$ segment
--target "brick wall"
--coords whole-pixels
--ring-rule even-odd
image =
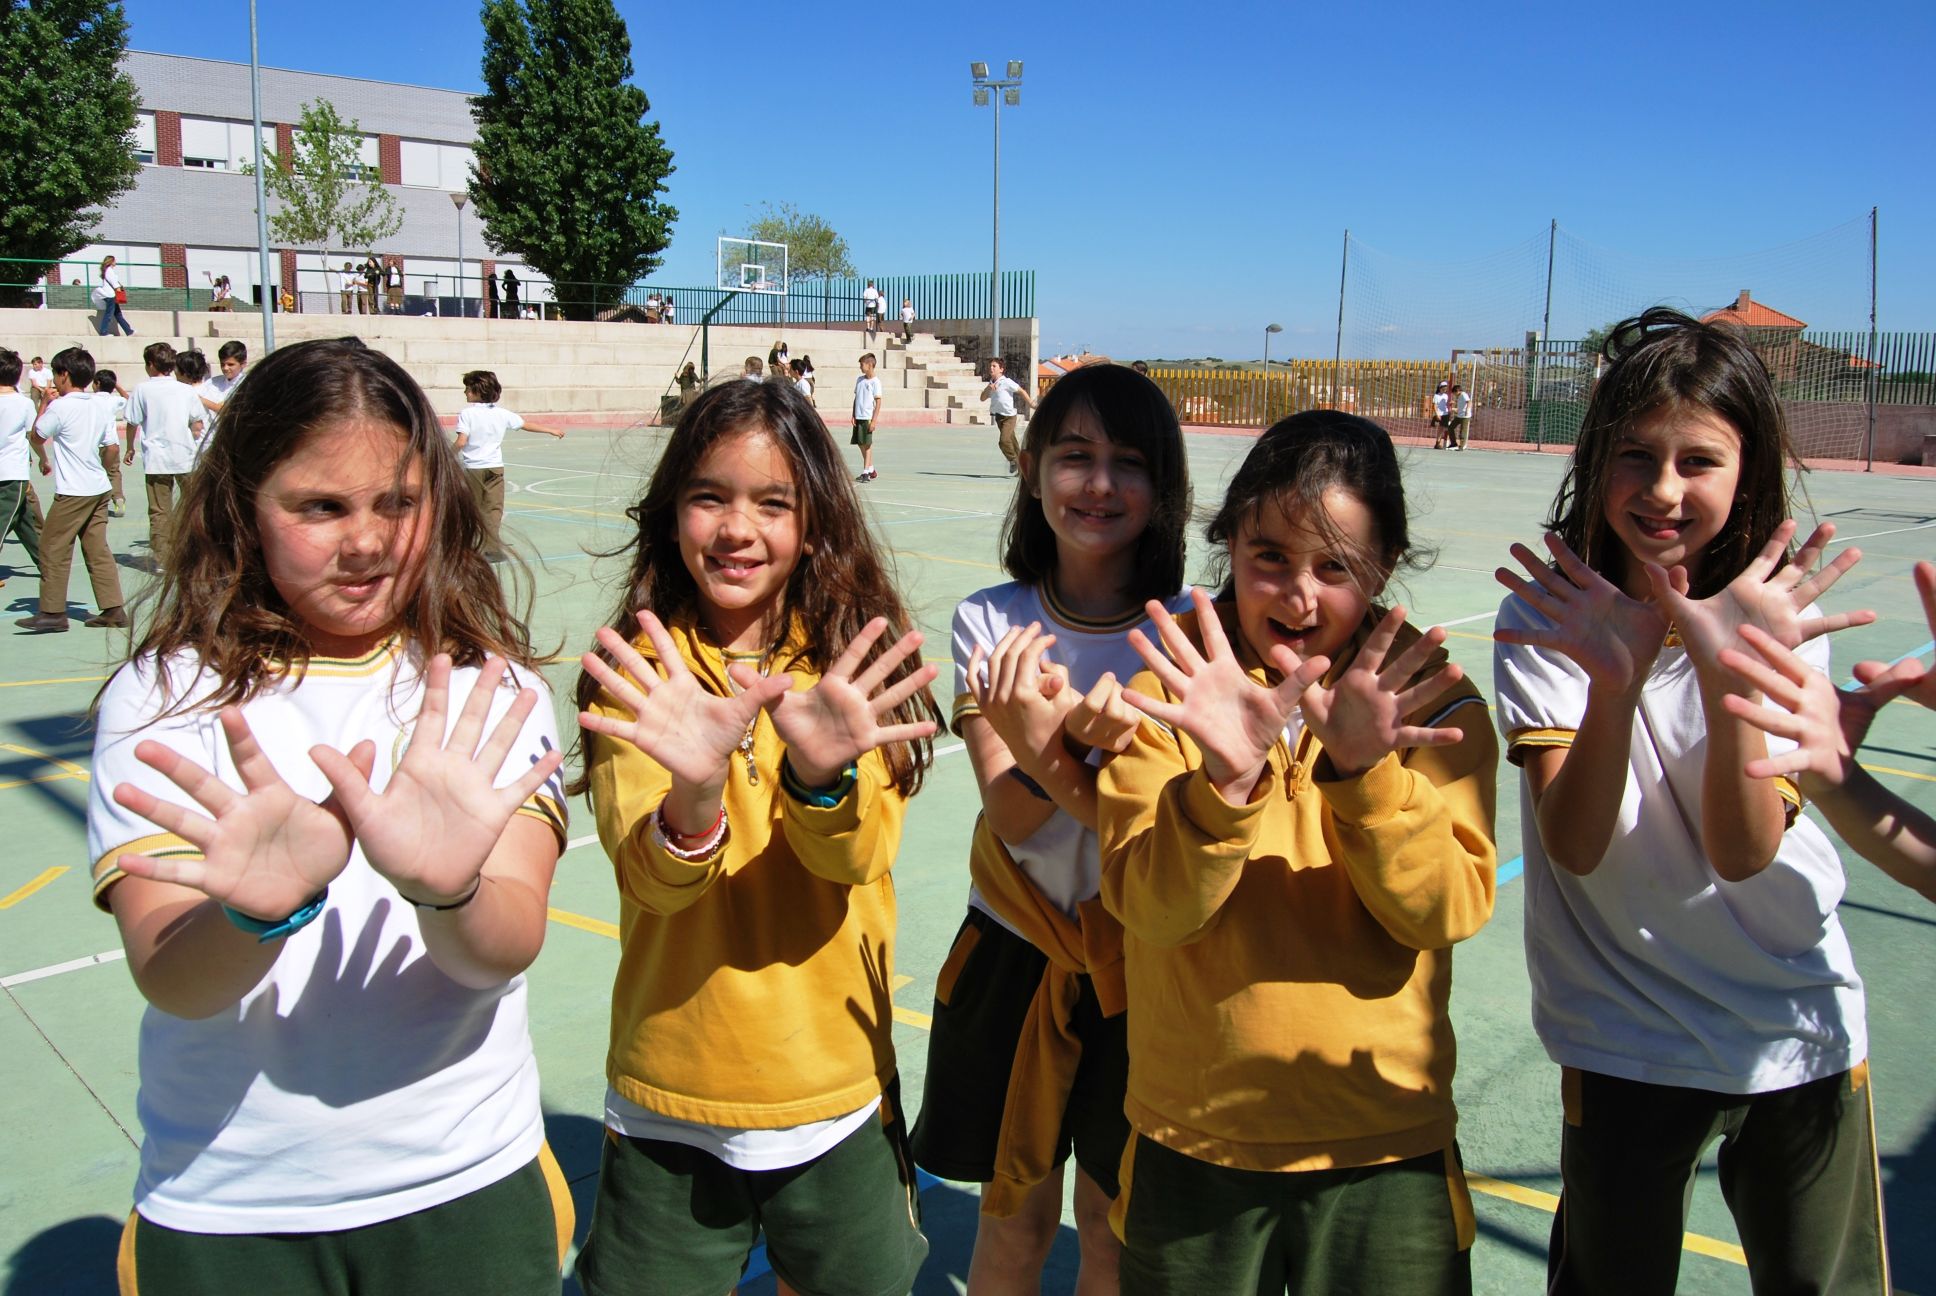
[[[275,151],[284,172],[293,172],[294,146],[294,126],[289,123],[274,123]],[[293,277],[285,280],[288,284],[294,282]]]
[[[162,277],[162,287],[167,288],[184,289],[189,286],[186,262],[186,246],[178,243],[162,243],[159,250],[159,257],[163,264]]]
[[[380,177],[383,184],[401,184],[401,138],[393,134],[378,134]]]
[[[158,109],[155,113],[157,165],[178,168],[182,166],[183,158],[181,124],[181,113]]]

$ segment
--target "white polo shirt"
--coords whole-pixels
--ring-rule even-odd
[[[124,418],[128,423],[141,429],[147,474],[158,476],[187,474],[194,467],[199,429],[208,426],[209,418],[194,389],[171,375],[148,378],[131,392]]]
[[[15,392],[0,396],[0,482],[29,481],[30,450],[27,433],[34,423],[33,402],[25,396]]]
[[[522,418],[515,412],[493,403],[473,402],[465,406],[458,416],[457,432],[466,438],[466,444],[459,449],[460,461],[466,469],[503,468],[503,443],[508,432],[524,427]]]
[[[1017,413],[1015,395],[1021,391],[1020,385],[1005,374],[1001,378],[992,381],[993,391],[989,394],[990,414],[995,417],[1011,417]]]
[[[882,399],[882,387],[878,378],[863,374],[856,378],[853,417],[858,420],[870,420],[874,418],[877,405]]]
[[[96,393],[76,391],[53,400],[43,410],[37,426],[38,435],[48,442],[57,496],[91,497],[107,494],[112,486],[98,456],[104,428],[112,429],[113,409],[106,403],[95,399]]]

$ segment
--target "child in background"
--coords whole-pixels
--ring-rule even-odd
[[[1467,448],[1472,409],[1472,396],[1455,382],[1450,388],[1449,400],[1451,412],[1447,440],[1455,451],[1464,452]]]
[[[789,365],[789,371],[791,375],[791,380],[796,389],[811,403],[813,396],[812,383],[806,378],[806,367],[803,359],[793,359]]]
[[[30,388],[29,393],[35,404],[37,414],[53,396],[53,373],[41,356],[34,356],[27,372]]]
[[[1689,1187],[1706,1147],[1721,1138],[1719,1173],[1758,1291],[1887,1291],[1867,1068],[1863,988],[1836,912],[1846,881],[1832,844],[1800,810],[1794,784],[1743,772],[1791,746],[1743,721],[1725,699],[1744,690],[1718,657],[1753,622],[1819,672],[1828,666],[1825,632],[1874,619],[1872,613],[1821,615],[1811,604],[1860,558],[1853,549],[1810,576],[1834,528],[1822,525],[1788,562],[1792,523],[1785,471],[1794,462],[1781,404],[1762,361],[1740,333],[1659,307],[1614,327],[1574,454],[1547,522],[1550,563],[1519,544],[1511,552],[1529,574],[1497,573],[1509,590],[1495,627],[1498,721],[1521,775],[1527,953],[1537,1034],[1563,1074],[1562,1193],[1549,1252],[1549,1291],[1664,1296],[1676,1289]]]
[[[907,1292],[926,1250],[900,1108],[892,1036],[894,901],[890,876],[905,807],[931,761],[932,676],[823,423],[786,384],[730,382],[705,392],[676,427],[637,507],[638,542],[620,604],[578,684],[588,792],[620,890],[620,964],[613,996],[604,1148],[596,1208],[576,1273],[587,1294],[730,1291],[762,1233],[775,1274],[799,1292]]]
[[[194,348],[178,352],[176,356],[175,375],[177,382],[189,388],[203,415],[202,425],[196,435],[193,448],[194,462],[199,463],[215,424],[215,414],[222,402],[209,380],[210,371],[207,354]]]
[[[900,317],[903,328],[903,336],[904,346],[910,344],[912,340],[913,324],[917,317],[911,299],[904,299],[900,311]]]
[[[1441,381],[1437,385],[1432,398],[1432,417],[1434,440],[1433,449],[1444,449],[1450,425],[1450,401],[1447,382]]]
[[[800,359],[804,376],[809,386],[808,393],[811,398],[817,383],[817,377],[812,359],[809,355],[803,354]]]
[[[764,363],[758,356],[748,356],[745,360],[741,377],[755,382],[764,381]]]
[[[883,400],[883,386],[875,375],[876,357],[871,351],[862,355],[859,360],[860,374],[856,380],[853,410],[853,428],[849,443],[860,447],[862,458],[862,471],[855,480],[861,483],[871,482],[879,475],[873,464],[872,448],[876,415]]]
[[[37,612],[14,623],[37,634],[68,631],[67,594],[74,545],[78,540],[99,611],[83,623],[94,628],[127,627],[118,572],[107,538],[108,503],[112,489],[99,454],[105,430],[113,427],[112,409],[92,390],[95,370],[90,352],[70,346],[52,357],[56,397],[44,407],[29,438],[44,475],[53,474],[56,493],[41,535],[41,579]]]
[[[519,414],[496,404],[503,390],[494,372],[481,370],[465,373],[462,379],[468,403],[458,417],[455,444],[469,485],[486,522],[486,554],[493,562],[506,556],[500,537],[504,505],[504,475],[503,442],[508,431],[521,429],[563,440],[564,430],[525,421]]]
[[[1121,928],[1100,901],[1095,766],[1126,742],[1135,719],[1122,702],[1120,685],[1138,666],[1126,632],[1148,622],[1143,604],[1154,598],[1175,611],[1190,605],[1183,576],[1190,497],[1185,450],[1174,411],[1159,389],[1127,368],[1099,365],[1076,371],[1054,387],[1031,426],[1003,536],[1003,565],[1014,580],[971,595],[956,608],[954,730],[965,740],[984,808],[971,845],[969,908],[937,986],[923,1102],[912,1140],[916,1162],[941,1177],[984,1185],[968,1288],[974,1292],[1035,1290],[1062,1217],[1064,1164],[1076,1158],[1075,1214],[1082,1259],[1077,1292],[1115,1292],[1118,1246],[1107,1219],[1129,1126],[1122,1111],[1127,1070]]]
[[[125,497],[122,469],[125,454],[128,461],[132,463],[132,446],[128,444],[128,428],[125,418],[129,395],[119,386],[116,373],[111,370],[98,370],[95,376],[94,387],[96,398],[106,404],[112,412],[111,419],[105,426],[99,450],[100,462],[110,481],[109,516],[114,519],[125,515]]]
[[[1386,430],[1343,412],[1313,411],[1278,422],[1248,453],[1207,533],[1229,572],[1219,599],[1194,591],[1195,613],[1180,619],[1149,603],[1164,651],[1138,631],[1130,639],[1147,667],[1124,698],[1150,718],[1099,775],[1103,902],[1123,921],[1129,1000],[1128,1116],[1134,1131],[1112,1220],[1123,1240],[1121,1292],[1468,1293],[1474,1219],[1455,1140],[1451,946],[1479,931],[1492,912],[1497,861],[1492,838],[1497,748],[1478,692],[1442,653],[1443,629],[1419,632],[1376,602],[1396,569],[1413,558],[1400,470]]]
[[[566,831],[552,708],[524,631],[477,552],[484,526],[426,396],[394,361],[347,339],[298,343],[272,353],[233,403],[190,487],[181,531],[151,624],[100,696],[88,819],[96,903],[113,914],[147,1010],[140,1033],[141,1169],[120,1251],[122,1291],[169,1294],[253,1290],[297,1296],[406,1290],[555,1294],[572,1227],[570,1198],[545,1142],[538,1079],[526,1023],[525,970],[543,943],[548,888]]]
[[[1781,710],[1759,705],[1735,693],[1722,699],[1729,712],[1763,732],[1796,743],[1794,750],[1749,761],[1743,771],[1751,778],[1791,778],[1847,843],[1894,879],[1936,902],[1936,819],[1885,788],[1854,759],[1879,708],[1905,693],[1926,706],[1936,706],[1936,676],[1914,655],[1896,663],[1860,662],[1853,671],[1861,687],[1841,691],[1762,629],[1744,624],[1739,631],[1754,655],[1732,648],[1722,650],[1719,661],[1746,684],[1764,693]],[[1936,563],[1916,563],[1913,574],[1932,633],[1936,636]]]
[[[155,342],[143,349],[144,364],[148,378],[131,394],[125,415],[129,430],[128,446],[131,460],[141,445],[145,450],[143,464],[149,523],[149,566],[152,571],[166,567],[174,521],[207,424],[212,420],[193,388],[178,379],[176,372],[181,357],[168,342]]]
[[[23,369],[19,355],[10,349],[0,348],[0,542],[9,536],[19,542],[37,569],[40,564],[40,509],[29,478],[29,433],[35,421],[34,401],[17,391]]]

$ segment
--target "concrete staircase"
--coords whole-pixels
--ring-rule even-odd
[[[618,425],[656,421],[663,396],[678,391],[673,377],[686,362],[700,363],[700,326],[383,316],[279,315],[274,319],[277,344],[352,334],[400,362],[424,386],[440,415],[454,416],[465,404],[460,375],[471,369],[493,369],[504,388],[503,403],[525,415],[585,415]],[[779,335],[772,326],[715,326],[709,331],[712,377],[735,376],[749,354],[765,358],[777,335],[785,337],[793,356],[811,355],[816,369],[816,406],[830,423],[848,424],[859,354],[874,350],[884,394],[882,420],[889,424],[987,424],[986,406],[979,398],[983,383],[949,345],[918,331],[910,344],[884,329],[868,347],[859,328],[791,327]],[[210,353],[231,337],[261,351],[261,320],[252,314],[129,311],[134,337],[97,336],[91,313],[69,310],[0,310],[0,344],[16,349],[26,361],[73,344],[85,347],[129,389],[144,377],[141,349],[156,339]]]

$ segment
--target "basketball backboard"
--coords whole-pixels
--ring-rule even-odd
[[[734,237],[720,236],[717,241],[717,288],[723,291],[785,296],[788,290],[788,245]]]

